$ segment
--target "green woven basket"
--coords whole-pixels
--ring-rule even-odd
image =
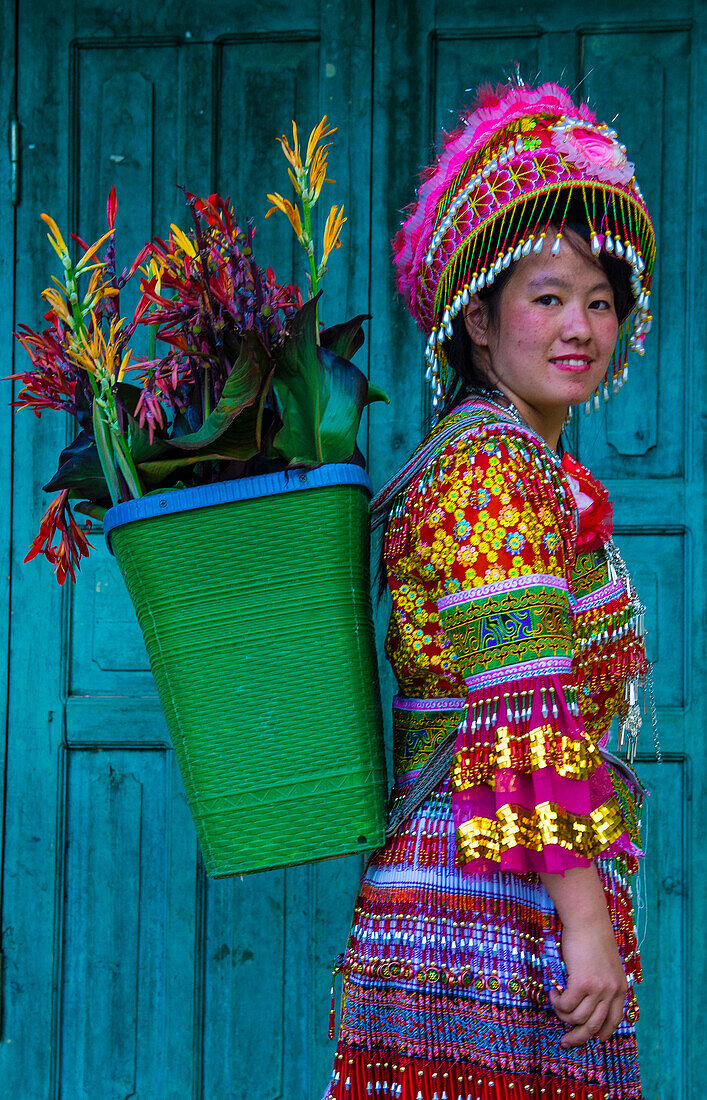
[[[369,585],[369,481],[359,466],[332,464],[315,470],[268,475],[149,496],[111,508],[104,519],[104,534],[121,570],[137,614],[209,875],[217,877],[310,861],[369,849],[383,843],[386,788],[381,712]]]

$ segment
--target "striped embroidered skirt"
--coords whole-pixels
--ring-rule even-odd
[[[332,1079],[323,1100],[523,1100],[543,1097],[554,1100],[632,1100],[641,1096],[634,1024],[639,1013],[632,988],[640,972],[626,859],[597,860],[629,985],[623,1021],[608,1042],[590,1041],[586,1046],[564,1050],[559,1042],[567,1029],[554,1014],[548,998],[549,989],[565,986],[566,976],[560,952],[561,926],[553,905],[538,876],[506,872],[485,876],[463,875],[456,861],[451,802],[446,779],[395,837],[373,855],[361,883],[348,945],[341,967],[343,986],[340,1032]],[[404,796],[413,775],[400,775],[393,798]]]

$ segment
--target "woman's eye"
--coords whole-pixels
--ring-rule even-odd
[[[612,303],[605,299],[596,299],[590,303],[590,308],[597,310],[607,310],[612,308]]]
[[[559,301],[558,296],[553,294],[545,294],[540,296],[535,300],[538,304],[545,305],[550,305],[554,303]]]

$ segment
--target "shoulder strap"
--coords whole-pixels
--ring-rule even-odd
[[[469,429],[478,426],[481,416],[489,411],[477,406],[464,413],[453,418],[451,422],[438,430],[415,452],[411,458],[383,487],[371,502],[371,529],[375,530],[380,525],[386,522],[392,501],[397,495],[406,489],[418,473],[425,469],[432,457],[441,450],[451,441],[461,436]]]
[[[455,729],[439,747],[432,754],[415,780],[411,788],[390,817],[386,825],[385,837],[387,841],[408,820],[449,773],[454,753],[457,732]]]

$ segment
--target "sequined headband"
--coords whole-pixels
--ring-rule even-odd
[[[587,105],[576,106],[566,90],[551,82],[536,88],[515,85],[497,91],[481,88],[475,108],[461,118],[459,127],[446,138],[439,160],[425,173],[416,198],[393,243],[398,288],[421,328],[428,334],[426,378],[431,382],[435,410],[442,406],[450,381],[443,344],[452,335],[452,322],[475,292],[492,285],[499,273],[524,256],[541,251],[551,223],[557,229],[551,252],[558,253],[570,204],[579,205],[587,218],[592,253],[597,257],[603,251],[627,262],[634,305],[620,326],[616,350],[602,382],[586,406],[586,411],[619,390],[628,377],[628,349],[643,355],[643,340],[651,325],[650,290],[655,257],[655,239],[651,219],[624,147],[611,127],[598,121]]]

